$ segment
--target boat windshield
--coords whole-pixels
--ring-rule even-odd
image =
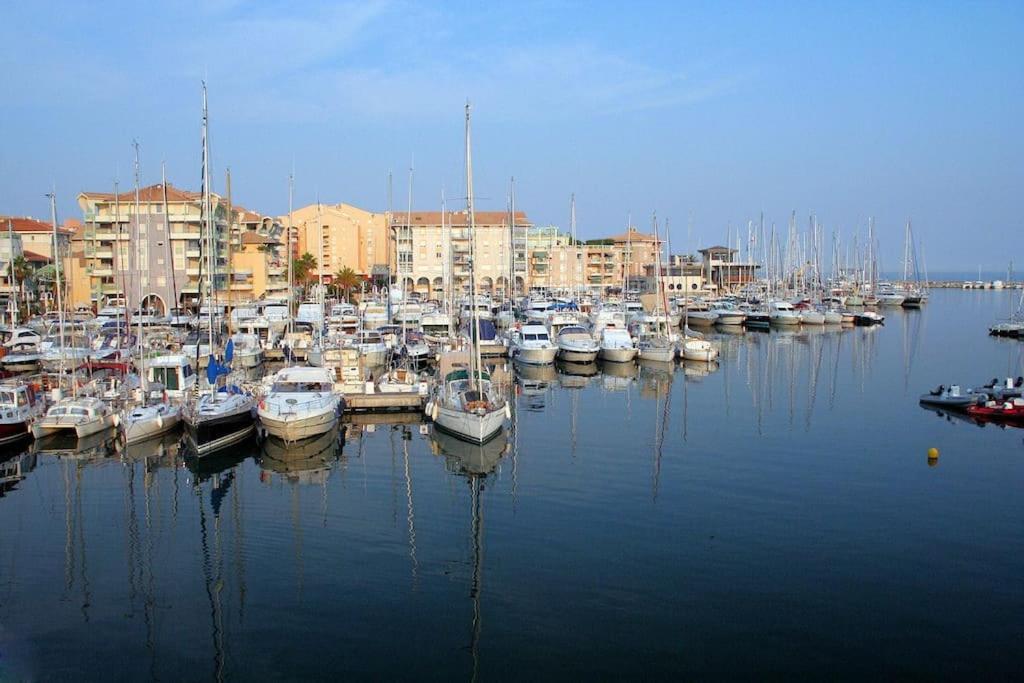
[[[281,381],[273,383],[272,392],[286,393],[323,392],[330,392],[332,388],[330,384],[313,381],[307,382]]]
[[[152,381],[163,385],[168,390],[178,390],[180,387],[178,379],[177,368],[151,367],[152,377]]]
[[[0,391],[0,404],[7,406],[13,406],[15,401],[14,392],[10,391]]]

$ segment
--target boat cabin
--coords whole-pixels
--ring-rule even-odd
[[[148,388],[155,389],[157,385],[165,391],[168,397],[178,399],[186,397],[196,384],[197,378],[187,357],[182,354],[175,354],[156,357],[147,361],[146,371]]]

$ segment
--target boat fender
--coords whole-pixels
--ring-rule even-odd
[[[439,413],[439,406],[435,403],[432,408],[431,415],[431,420],[436,421],[438,417]]]
[[[504,410],[506,419],[511,419],[511,411],[510,407],[508,403],[505,403]]]

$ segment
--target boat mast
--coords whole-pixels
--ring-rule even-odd
[[[321,210],[321,205],[318,192],[317,195],[317,224],[318,246],[318,272],[317,299],[320,309],[320,315],[323,316],[325,303],[324,301],[323,264],[324,259],[323,236]],[[322,345],[322,341],[323,319],[317,327],[317,341],[318,345]]]
[[[450,228],[447,219],[446,199],[444,187],[441,193],[441,222],[442,242],[444,246],[444,260],[442,266],[442,281],[444,302],[444,309],[447,313],[448,327],[448,337],[449,343],[454,342],[454,331],[453,327],[454,305],[453,296],[454,286],[452,282],[452,274],[453,270]]]
[[[65,356],[65,325],[61,287],[61,276],[59,242],[56,212],[55,189],[46,195],[50,200],[52,232],[53,240],[53,256],[55,271],[56,295],[56,302],[58,313],[59,331],[61,347],[61,358],[59,370],[59,376],[63,376]]]
[[[465,142],[466,164],[467,208],[470,237],[470,297],[472,312],[472,323],[471,340],[472,344],[471,357],[470,388],[476,389],[481,370],[479,312],[475,297],[476,292],[475,259],[475,216],[472,169],[471,136],[471,107],[468,100],[465,106]]]
[[[211,200],[209,158],[207,89],[204,81],[202,89],[203,95],[202,139],[203,170],[202,208],[207,236],[207,288],[208,326],[208,343],[209,353],[213,355],[214,343],[214,336],[213,332],[214,322],[213,295],[215,278],[214,273],[215,260],[214,255],[215,244],[214,237],[214,224],[212,218],[212,204]]]
[[[573,249],[574,260],[573,269],[573,285],[572,290],[574,294],[574,299],[578,300],[580,297],[580,281],[581,277],[580,268],[580,259],[581,255],[578,246],[576,232],[576,216],[575,193],[572,193],[570,200],[570,214],[571,238]]]
[[[515,278],[515,233],[516,227],[515,204],[515,182],[514,176],[510,178],[510,211],[509,254],[509,269],[507,290],[506,294],[509,301],[510,313],[514,314]]]
[[[412,277],[412,262],[414,245],[411,233],[411,211],[413,195],[414,161],[410,164],[409,173],[407,210],[405,231],[403,240],[407,245],[408,250],[405,264],[399,263],[400,280],[402,323],[402,344],[405,345],[407,340],[407,321],[406,317],[407,299],[410,293],[406,291],[406,275],[411,281]]]
[[[171,276],[171,288],[174,304],[171,309],[177,308],[179,305],[174,263],[174,256],[172,248],[172,242],[171,225],[169,215],[169,207],[167,195],[167,186],[165,164],[161,163],[161,170],[162,197],[163,211],[163,215],[166,226],[166,230],[167,258],[170,265],[169,271]]]
[[[294,331],[293,322],[292,300],[294,292],[293,289],[293,248],[292,244],[293,222],[293,199],[294,177],[294,168],[288,179],[288,221],[286,245],[287,267],[287,283],[288,333],[290,334]]]
[[[138,337],[137,344],[140,366],[140,377],[144,377],[144,370],[141,365],[143,361],[142,324],[142,300],[143,296],[141,255],[142,243],[140,236],[141,225],[140,212],[140,181],[139,146],[136,140],[133,140],[134,156],[134,189],[135,221],[136,225],[135,234],[136,243],[134,276],[137,280],[136,292],[137,298],[138,316],[137,333]],[[147,223],[149,213],[147,208]]]
[[[230,312],[233,303],[232,280],[233,276],[232,267],[232,248],[234,217],[233,212],[231,185],[231,175],[229,167],[226,171],[227,219],[228,217],[227,230],[227,254],[226,263],[227,271],[226,276],[227,298],[227,308]]]

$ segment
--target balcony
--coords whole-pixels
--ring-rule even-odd
[[[253,283],[249,282],[235,282],[237,283],[232,283],[231,288],[232,291],[249,291],[253,290]]]

